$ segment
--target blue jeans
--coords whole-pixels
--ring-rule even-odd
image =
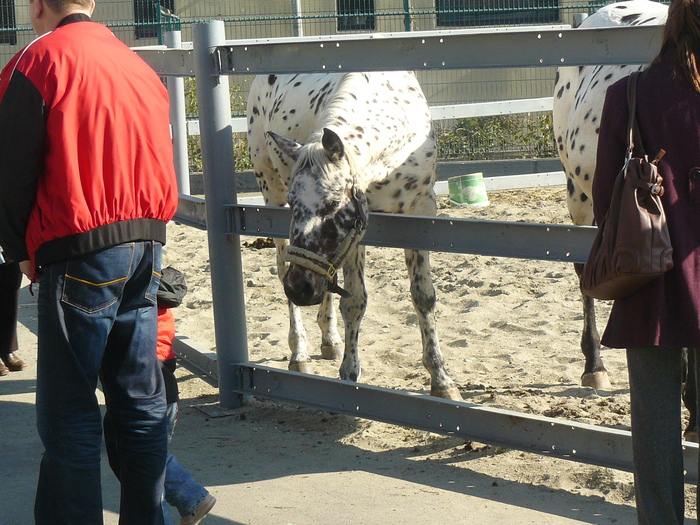
[[[168,453],[167,455],[163,511],[166,525],[172,525],[169,514],[168,504],[175,506],[181,516],[192,515],[208,494],[207,490],[195,480],[191,474],[182,466],[173,454]],[[178,415],[178,403],[171,403],[167,405],[168,423],[168,444],[172,438]]]
[[[38,301],[38,353],[36,402],[38,431],[45,449],[41,463],[35,505],[35,524],[68,525],[103,524],[100,470],[102,431],[100,407],[95,392],[99,377],[106,400],[104,435],[110,465],[121,483],[120,525],[160,525],[164,524],[161,504],[166,456],[166,406],[162,376],[155,354],[157,330],[156,296],[161,266],[161,244],[148,241],[122,244],[42,268]]]

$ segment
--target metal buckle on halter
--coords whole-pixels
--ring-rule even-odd
[[[334,263],[329,263],[329,266],[325,274],[329,281],[332,281],[337,278],[337,268],[332,264]]]
[[[360,231],[364,230],[367,224],[367,216],[362,206],[360,195],[361,190],[357,188],[354,180],[351,196],[354,203],[357,215],[353,224],[353,228],[359,233]]]

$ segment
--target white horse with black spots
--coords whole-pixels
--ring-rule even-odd
[[[414,74],[406,72],[378,72],[258,76],[253,80],[248,101],[248,144],[255,175],[267,205],[291,207],[290,241],[277,240],[277,265],[289,303],[290,319],[289,342],[292,354],[289,365],[290,370],[309,372],[311,359],[298,306],[320,305],[317,320],[322,333],[322,357],[330,359],[342,357],[339,378],[358,382],[361,372],[358,348],[360,324],[366,309],[367,295],[364,280],[365,249],[360,243],[366,229],[369,211],[436,216],[436,198],[433,187],[436,175],[436,142],[429,108]],[[461,400],[459,392],[446,370],[439,346],[435,318],[436,297],[430,273],[429,252],[406,250],[405,255],[410,281],[410,292],[418,318],[423,346],[423,363],[431,377],[431,395]],[[340,307],[345,326],[345,345],[337,331],[333,293],[341,294]],[[343,289],[337,283],[337,271],[343,268]]]
[[[569,67],[559,68],[556,75],[553,106],[553,123],[556,142],[567,179],[567,205],[573,223],[579,225],[594,225],[592,194],[592,185],[595,168],[600,119],[607,89],[612,84],[634,71],[644,69],[644,65],[599,65],[597,66]],[[665,23],[668,7],[650,0],[631,0],[614,3],[602,8],[582,22],[579,28],[596,28],[614,26],[661,25]],[[598,389],[610,389],[610,380],[600,354],[600,339],[596,324],[594,299],[583,296],[583,311],[584,323],[581,342],[581,347],[586,359],[582,384]],[[695,428],[695,409],[690,407],[695,398],[695,383],[691,375],[684,391],[684,398],[691,414],[690,428]],[[575,264],[576,271],[580,278],[583,264]]]

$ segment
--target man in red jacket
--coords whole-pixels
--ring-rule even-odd
[[[95,391],[99,377],[106,400],[104,431],[114,445],[107,448],[111,465],[121,484],[120,525],[163,524],[161,504],[166,454],[166,408],[162,376],[155,355],[157,328],[156,296],[161,268],[161,249],[166,237],[166,224],[177,209],[177,192],[170,135],[167,91],[152,69],[102,25],[91,22],[94,0],[29,0],[30,21],[39,37],[17,54],[0,74],[0,241],[7,259],[21,262],[22,271],[39,284],[38,310],[37,425],[44,446],[35,504],[36,524],[102,524],[103,518],[100,478],[101,414]]]

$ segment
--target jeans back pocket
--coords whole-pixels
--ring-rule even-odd
[[[126,244],[89,253],[78,258],[67,261],[63,290],[61,301],[87,313],[94,313],[113,305],[120,297],[129,278],[134,254],[133,244]]]

